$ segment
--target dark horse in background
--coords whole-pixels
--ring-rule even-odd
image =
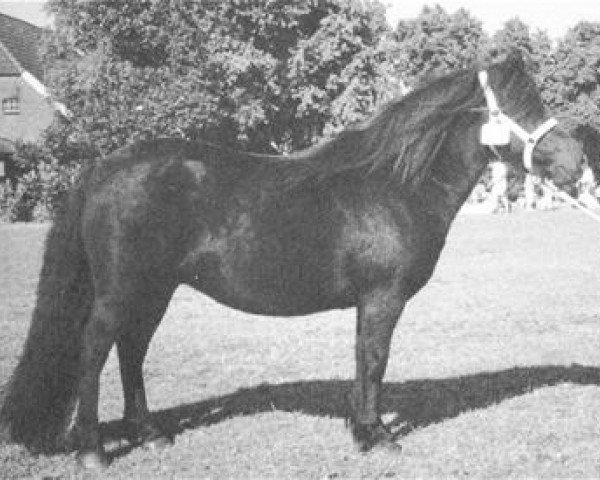
[[[571,131],[571,135],[579,142],[585,155],[586,155],[588,164],[592,170],[597,181],[600,180],[600,131],[599,131],[591,125],[587,124],[583,125],[578,125]]]
[[[168,440],[148,411],[141,367],[152,337],[178,284],[187,284],[230,307],[257,314],[289,316],[356,306],[356,381],[349,395],[351,432],[362,451],[379,444],[393,445],[394,437],[379,418],[380,393],[394,327],[407,301],[428,282],[454,218],[492,156],[480,142],[480,130],[490,114],[475,70],[466,70],[441,78],[389,104],[365,124],[349,129],[330,141],[288,157],[248,154],[207,143],[168,138],[130,145],[86,168],[48,235],[38,291],[37,303],[22,357],[10,381],[0,415],[5,437],[45,452],[75,447],[84,466],[97,467],[108,464],[98,426],[99,377],[112,345],[117,346],[124,396],[124,420],[141,441],[160,445]],[[538,93],[519,56],[488,65],[489,82],[504,113],[530,132],[548,118]],[[581,173],[581,147],[560,128],[554,128],[536,145],[533,162],[536,173],[552,178],[557,185],[572,185]],[[524,143],[513,135],[510,143],[500,149],[513,160],[523,152]]]

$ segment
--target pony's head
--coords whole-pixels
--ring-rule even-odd
[[[500,146],[507,141],[501,152],[514,164],[521,164],[524,168],[541,177],[551,179],[557,186],[570,191],[582,174],[583,152],[579,143],[554,119],[549,117],[533,80],[526,72],[525,64],[520,54],[512,53],[503,61],[495,63],[480,72],[479,79],[490,114],[487,135],[482,133],[482,141],[493,146],[495,141]]]
[[[542,138],[533,153],[533,161],[532,172],[543,178],[550,178],[556,186],[560,187],[568,193],[573,194],[576,183],[583,173],[584,157],[581,145],[576,141],[561,127],[556,127],[554,131],[549,133]]]

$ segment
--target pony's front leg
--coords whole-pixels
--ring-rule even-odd
[[[78,449],[78,461],[81,466],[92,469],[100,469],[108,466],[108,458],[105,452],[98,424],[98,412],[99,378],[111,348],[115,341],[122,317],[122,313],[118,307],[120,303],[116,299],[108,297],[94,301],[92,312],[83,332],[83,344],[81,353],[79,379],[73,410],[66,434],[67,443]]]
[[[352,432],[353,436],[361,451],[367,451],[377,444],[384,444],[391,447],[400,448],[394,442],[394,438],[390,431],[385,427],[380,418],[380,400],[382,380],[386,369],[393,331],[405,304],[405,300],[400,289],[388,287],[375,289],[361,296],[357,310],[356,345],[356,377],[354,386],[350,395]]]
[[[163,431],[152,419],[147,404],[142,368],[144,360],[151,340],[166,310],[174,288],[160,285],[149,285],[143,289],[137,298],[135,316],[117,337],[117,347],[124,397],[124,424],[127,436],[131,442],[144,444],[153,449],[159,449],[172,444],[172,438]]]

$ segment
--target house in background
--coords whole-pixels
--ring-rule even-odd
[[[44,84],[44,72],[40,52],[43,29],[21,20],[0,13],[0,177],[0,181],[11,178],[14,168],[11,159],[15,151],[14,145],[18,141],[33,142],[40,139],[41,135],[55,119],[57,114],[65,114],[64,106],[53,101]]]

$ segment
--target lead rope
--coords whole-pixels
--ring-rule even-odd
[[[555,118],[550,118],[540,125],[530,134],[514,121],[500,110],[495,95],[488,82],[488,76],[486,71],[480,71],[478,75],[479,81],[484,93],[490,117],[489,122],[482,127],[481,143],[489,147],[496,157],[502,158],[495,146],[506,145],[510,140],[510,132],[515,133],[525,144],[523,155],[523,164],[527,172],[531,172],[533,151],[542,137],[559,123]],[[600,223],[600,215],[595,212],[567,193],[561,190],[548,180],[544,180],[541,187],[562,199],[567,203],[577,208],[594,220]]]
[[[544,180],[541,186],[546,190],[556,195],[563,200],[573,206],[577,208],[594,220],[600,224],[600,215],[574,198],[572,196],[556,187],[551,181]]]

